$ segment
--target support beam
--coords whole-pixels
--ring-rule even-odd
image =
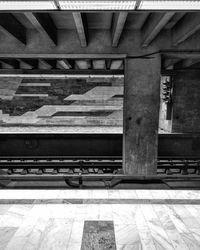
[[[28,69],[33,69],[37,68],[38,64],[38,61],[35,59],[17,59],[18,62]]]
[[[142,45],[143,47],[147,47],[157,36],[160,32],[174,15],[176,13],[174,12],[168,12],[164,13],[152,13],[146,21],[142,30],[144,40],[143,41]]]
[[[123,60],[112,60],[110,67],[111,70],[118,69],[123,69]]]
[[[128,14],[128,12],[120,12],[118,13],[114,13],[113,19],[112,32],[112,45],[113,47],[117,47],[119,43],[121,35],[123,31],[124,27]]]
[[[75,63],[76,68],[79,69],[87,69],[91,68],[91,61],[89,60],[76,60]]]
[[[145,176],[156,174],[157,166],[157,151],[158,147],[157,143],[160,99],[160,73],[161,63],[160,56],[156,56],[152,59],[126,59],[125,72],[125,82],[124,105],[124,120],[123,143],[123,169],[125,174],[136,176],[144,175]]]
[[[83,14],[79,12],[72,12],[77,31],[81,46],[82,47],[87,47],[87,23],[85,14]]]
[[[200,52],[199,50],[195,50],[189,49],[191,50],[164,50],[160,51],[160,54],[165,57],[171,59],[199,59],[200,57]]]
[[[54,67],[50,64],[52,63],[49,63],[49,61],[43,59],[39,59],[38,68],[41,69],[51,69]]]
[[[174,27],[172,31],[173,35],[173,45],[176,46],[181,43],[187,39],[195,33],[200,29],[200,13],[198,12],[193,12],[186,14],[182,20]]]
[[[94,60],[92,61],[93,67],[93,69],[106,69],[106,61],[102,59],[100,60]]]
[[[162,68],[167,69],[173,69],[174,65],[179,62],[183,60],[176,58],[171,58],[169,59],[165,59],[164,58],[163,63],[162,67],[163,66]]]
[[[57,68],[64,69],[71,69],[72,67],[72,65],[67,61],[69,60],[63,59],[59,59],[61,60],[57,60]]]
[[[42,33],[44,37],[48,40],[51,45],[57,45],[57,29],[53,21],[48,13],[37,13],[25,12],[24,14],[26,17],[32,24],[36,29],[38,32]]]
[[[175,13],[175,14],[166,25],[165,28],[167,29],[171,29],[183,18],[186,13],[187,12],[179,12]]]
[[[8,13],[0,13],[0,30],[7,34],[8,34],[16,39],[21,43],[25,45],[26,43],[26,30],[25,28],[12,14]]]
[[[90,54],[86,53],[82,54],[60,53],[55,53],[55,50],[54,53],[8,53],[6,54],[6,58],[30,58],[35,59],[42,58],[46,58],[63,59],[70,58],[70,60],[81,59],[85,58],[92,59],[115,59],[122,59],[126,58],[127,54],[119,53],[111,54],[113,53],[106,53],[108,54],[102,53],[96,53]],[[0,58],[5,58],[5,53],[0,53]],[[200,52],[199,55],[200,57]]]
[[[82,70],[78,69],[74,70],[74,69],[67,70],[53,69],[38,69],[34,70],[22,69],[1,69],[0,72],[0,76],[3,77],[11,77],[9,76],[23,77],[23,78],[28,76],[36,77],[40,77],[44,76],[47,77],[66,78],[67,76],[76,75],[77,77],[81,75],[85,75],[87,77],[91,75],[97,75],[103,77],[101,76],[111,77],[115,76],[120,78],[123,77],[123,70],[94,70],[88,69],[90,70],[84,69]]]
[[[199,63],[200,62],[200,58],[198,59],[187,59],[183,60],[181,64],[182,68],[187,68],[193,66],[195,64]]]
[[[0,59],[0,61],[2,64],[2,68],[15,69],[19,69],[20,67],[19,66],[19,62],[17,60],[13,59]]]

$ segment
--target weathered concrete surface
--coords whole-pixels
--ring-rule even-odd
[[[147,48],[141,48],[141,30],[125,30],[120,38],[120,42],[118,47],[112,47],[112,43],[111,34],[109,30],[88,30],[88,47],[81,47],[80,44],[76,31],[72,30],[58,30],[58,41],[57,46],[51,45],[41,34],[34,30],[27,30],[27,42],[26,46],[16,42],[17,40],[9,36],[4,36],[3,39],[0,39],[0,54],[6,54],[6,58],[9,55],[21,57],[23,55],[29,54],[29,58],[32,58],[33,55],[37,55],[42,56],[42,54],[58,54],[62,55],[73,54],[109,54],[107,53],[116,54],[121,54],[138,55],[150,53],[157,51],[162,48],[167,49],[171,49],[171,41],[169,37],[171,32],[165,31]]]
[[[125,173],[131,175],[146,175],[156,174],[157,146],[157,139],[159,115],[160,89],[160,57],[155,57],[152,59],[127,59],[125,71],[125,84],[124,119],[123,155],[124,162],[123,163],[123,168]]]
[[[23,133],[28,132],[35,132],[39,133],[43,132],[50,133],[54,132],[73,133],[122,133],[123,115],[123,96],[124,82],[123,78],[104,78],[106,77],[92,78],[63,79],[55,78],[20,78],[8,77],[6,78],[0,78],[0,132],[19,132]]]
[[[172,131],[174,133],[200,133],[200,72],[197,70],[192,70],[190,71],[177,73],[174,77],[174,89],[173,106],[173,110]]]

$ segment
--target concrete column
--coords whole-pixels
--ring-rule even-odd
[[[153,59],[126,59],[125,72],[124,109],[124,120],[123,143],[123,169],[125,174],[138,176],[142,175],[146,176],[156,174],[157,164],[157,140],[159,117],[160,91],[160,56],[155,55]]]

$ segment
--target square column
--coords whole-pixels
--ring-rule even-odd
[[[125,78],[124,101],[123,148],[123,169],[125,174],[137,176],[143,175],[146,176],[156,174],[157,168],[157,156],[159,115],[160,97],[160,81],[161,63],[160,56],[156,55],[151,59],[146,58],[142,59],[126,59],[125,66]]]

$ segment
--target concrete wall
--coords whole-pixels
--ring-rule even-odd
[[[193,70],[194,71],[183,72],[177,73],[174,77],[174,88],[173,109],[172,133],[190,133],[188,132],[199,133],[200,131],[200,72]]]
[[[71,133],[75,133],[80,132],[85,133],[90,132],[104,133],[105,131],[122,133],[123,113],[123,96],[124,82],[123,78],[77,78],[72,79],[52,78],[16,78],[0,78],[0,132],[51,132],[52,129],[54,132],[68,132],[69,127]]]
[[[0,134],[0,156],[113,156],[122,157],[122,134],[59,134]],[[163,134],[158,136],[158,156],[200,156],[200,135],[178,134]]]

